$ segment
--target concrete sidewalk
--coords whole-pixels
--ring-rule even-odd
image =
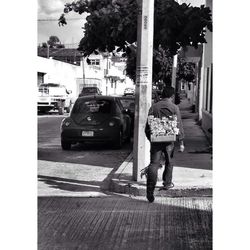
[[[155,192],[155,196],[166,196],[170,197],[187,196],[212,196],[212,159],[208,149],[209,145],[206,137],[200,126],[196,123],[197,114],[192,113],[191,105],[186,98],[179,106],[181,111],[185,135],[185,153],[178,152],[178,146],[175,152],[174,161],[173,180],[175,187],[167,191],[161,191],[157,190],[162,186],[162,178],[163,167],[158,170],[158,180]],[[114,192],[131,194],[137,196],[142,195],[146,195],[146,181],[145,177],[136,182],[132,180],[133,157],[132,152],[114,174],[110,184],[110,190]]]

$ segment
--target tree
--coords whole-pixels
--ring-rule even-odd
[[[165,82],[166,84],[171,85],[172,71],[173,57],[170,52],[169,50],[165,50],[160,45],[159,48],[153,50],[153,82],[155,83],[161,81]],[[195,77],[195,66],[194,64],[190,62],[186,62],[184,58],[178,58],[177,78],[177,82],[178,81],[182,79],[186,81],[193,81]],[[136,50],[132,49],[130,53],[128,54],[127,59],[127,64],[126,73],[134,82],[136,78]]]
[[[57,48],[61,46],[61,43],[58,37],[56,36],[50,36],[48,41],[47,42],[50,48]]]
[[[42,48],[48,48],[48,44],[45,42],[42,43]]]
[[[136,75],[136,50],[137,28],[137,0],[79,0],[74,2],[65,4],[64,12],[59,19],[59,25],[63,25],[67,24],[65,16],[68,12],[74,11],[80,14],[84,13],[88,13],[84,27],[85,36],[81,39],[78,50],[84,52],[84,56],[88,56],[93,53],[105,52],[122,51],[127,58],[127,66],[126,71],[128,76],[135,81]],[[153,81],[156,82],[162,80],[170,85],[172,72],[172,56],[176,54],[181,47],[193,46],[197,48],[199,43],[206,43],[205,36],[206,28],[212,31],[212,25],[211,12],[209,8],[203,6],[199,7],[193,7],[184,3],[180,5],[173,0],[155,0],[154,29],[153,71]],[[190,81],[194,78],[194,67],[189,63],[183,61],[183,59],[179,59],[178,64],[177,79],[184,79]]]
[[[86,57],[94,52],[113,52],[114,50],[123,51],[128,54],[130,53],[130,45],[136,42],[137,36],[137,0],[79,0],[74,2],[65,4],[64,12],[59,19],[59,25],[63,25],[67,23],[64,15],[72,10],[80,14],[84,13],[88,13],[84,27],[84,36],[81,40],[78,49],[83,52]],[[211,12],[209,8],[203,5],[200,7],[193,7],[185,3],[179,4],[173,0],[155,0],[155,9],[154,22],[155,26],[154,33],[154,47],[157,48],[160,46],[164,49],[169,51],[171,55],[175,55],[181,47],[192,46],[197,48],[198,44],[206,42],[205,37],[206,27],[212,32],[212,25]]]

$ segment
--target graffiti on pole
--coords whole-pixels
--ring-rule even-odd
[[[148,84],[149,78],[148,80],[149,74],[148,75],[149,71],[149,70],[147,66],[138,66],[136,72],[136,85],[143,85]]]
[[[144,19],[144,25],[143,26],[145,30],[147,30],[148,24],[148,16],[144,16],[143,21]]]

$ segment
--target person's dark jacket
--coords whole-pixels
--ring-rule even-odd
[[[165,98],[156,103],[153,104],[149,110],[148,115],[153,115],[154,117],[161,118],[165,116],[166,117],[172,115],[177,115],[177,126],[179,129],[179,140],[183,140],[184,138],[184,134],[183,125],[182,123],[180,111],[178,106],[173,103],[172,102],[169,98]],[[150,130],[148,122],[146,123],[145,132],[146,136],[149,141],[150,141]]]

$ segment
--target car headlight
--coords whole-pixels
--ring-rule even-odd
[[[110,121],[109,124],[110,127],[112,127],[116,124],[115,123],[114,121]]]

